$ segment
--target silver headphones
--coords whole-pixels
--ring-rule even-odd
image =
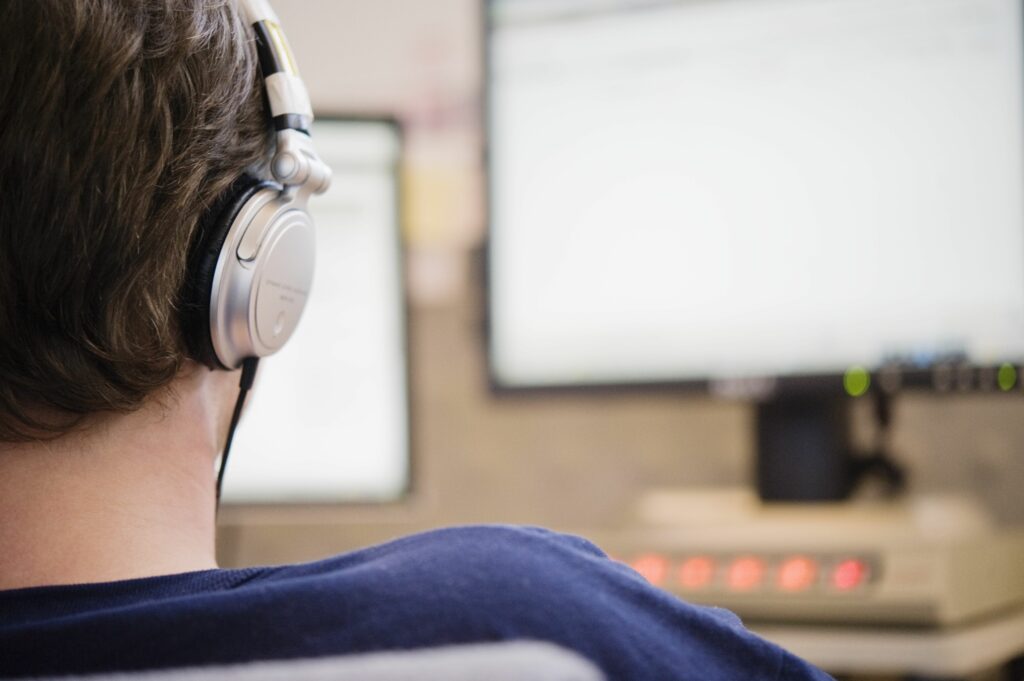
[[[261,71],[276,134],[276,149],[270,165],[275,182],[257,180],[248,176],[241,176],[201,222],[190,260],[182,307],[184,335],[192,356],[212,368],[237,370],[244,360],[265,357],[281,349],[294,332],[307,301],[314,271],[315,233],[307,205],[310,195],[324,192],[330,184],[331,171],[314,150],[309,132],[313,117],[310,100],[277,17],[266,0],[238,0],[241,13],[254,30]]]

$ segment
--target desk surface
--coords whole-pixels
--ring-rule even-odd
[[[992,668],[1024,654],[1024,609],[1018,609],[995,617],[950,628],[936,629],[919,629],[888,627],[796,626],[751,623],[749,627],[758,634],[778,644],[833,674],[914,674],[930,676],[962,676]]]

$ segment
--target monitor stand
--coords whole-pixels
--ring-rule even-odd
[[[850,438],[850,400],[845,398],[817,396],[779,398],[757,404],[755,422],[756,489],[762,501],[799,502],[841,501],[849,497],[855,482],[856,460]]]
[[[878,477],[890,494],[900,493],[905,486],[906,473],[888,452],[887,444],[891,413],[890,398],[884,393],[876,392],[863,398],[872,400],[877,432],[874,449],[858,451],[851,441],[850,410],[854,399],[837,396],[792,396],[761,402],[756,406],[755,447],[755,483],[760,498],[767,502],[825,502],[846,500],[865,477]]]

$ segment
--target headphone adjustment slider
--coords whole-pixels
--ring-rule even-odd
[[[277,137],[277,150],[272,161],[271,168],[274,178],[284,186],[298,186],[308,190],[307,194],[312,193],[320,194],[330,186],[331,172],[329,168],[317,155],[308,135],[292,129],[279,130]]]

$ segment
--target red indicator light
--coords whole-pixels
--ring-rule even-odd
[[[660,586],[664,583],[668,570],[668,562],[666,558],[657,554],[647,554],[636,557],[629,565],[649,582],[656,586]]]
[[[763,581],[765,570],[764,562],[758,558],[750,556],[736,558],[729,567],[727,578],[729,588],[736,591],[747,591],[755,589],[761,586]]]
[[[817,578],[818,570],[817,562],[809,558],[801,556],[786,558],[779,568],[777,575],[777,586],[784,591],[794,592],[806,590],[813,586]]]
[[[841,591],[848,591],[856,588],[866,582],[869,575],[869,569],[866,563],[860,560],[854,559],[847,559],[838,563],[833,570],[831,578],[831,582],[832,586]]]
[[[710,557],[701,556],[689,558],[682,562],[678,570],[678,576],[679,584],[685,589],[695,590],[707,587],[713,580],[715,569],[714,561]]]

